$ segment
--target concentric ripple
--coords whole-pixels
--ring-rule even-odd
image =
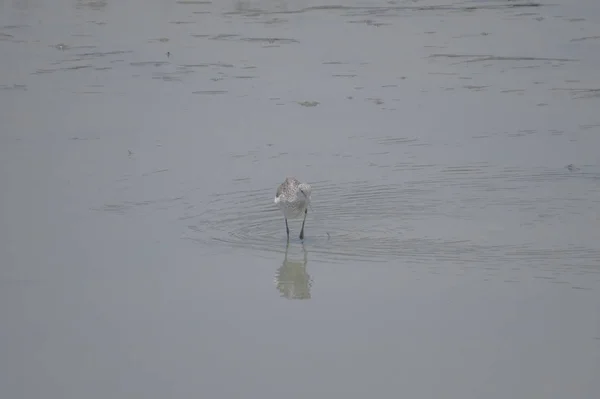
[[[336,182],[328,181],[313,182],[312,207],[307,216],[304,243],[312,259],[327,262],[342,262],[350,260],[370,262],[399,261],[432,265],[459,265],[462,269],[484,264],[493,270],[510,264],[517,269],[525,266],[545,270],[550,259],[568,268],[574,264],[587,265],[596,263],[600,258],[600,252],[585,239],[565,239],[555,226],[566,229],[565,220],[579,221],[591,204],[573,203],[571,196],[548,196],[547,192],[558,184],[568,184],[572,190],[577,186],[587,190],[589,182],[583,181],[567,170],[523,170],[472,164],[453,168],[433,167],[411,173],[412,180],[389,181],[382,178],[365,181]],[[247,248],[260,251],[283,253],[287,245],[283,216],[273,203],[274,186],[214,194],[200,214],[188,219],[188,238],[204,244],[207,248],[226,251],[235,248]],[[290,242],[299,242],[300,220],[290,220]],[[552,248],[541,247],[537,239],[543,232],[552,243]],[[574,250],[577,254],[577,262],[573,258]]]
[[[332,261],[352,258],[372,261],[385,260],[405,252],[410,241],[403,234],[401,220],[414,219],[415,214],[435,207],[438,201],[434,199],[411,204],[399,194],[425,194],[427,190],[395,185],[375,184],[364,181],[340,184],[323,181],[314,183],[312,209],[308,213],[305,230],[305,243],[311,252]],[[283,252],[285,248],[286,236],[283,216],[273,203],[274,190],[270,187],[214,195],[204,211],[194,219],[189,227],[192,239],[204,242],[209,245],[220,244],[268,251]],[[297,241],[301,222],[297,220],[290,220],[290,241]],[[419,251],[418,246],[410,245],[413,251]]]
[[[476,248],[468,248],[465,240],[450,240],[420,237],[414,233],[415,223],[426,215],[431,216],[439,213],[443,201],[435,196],[435,189],[418,188],[415,184],[379,184],[363,181],[336,184],[324,181],[313,183],[313,210],[308,213],[305,230],[305,244],[311,253],[317,255],[321,260],[340,261],[351,259],[373,262],[408,256],[412,261],[430,262],[434,260],[467,261],[469,252],[474,252]],[[286,240],[285,226],[283,216],[273,203],[273,189],[261,188],[252,190],[215,194],[202,213],[197,216],[189,226],[191,239],[213,246],[221,244],[226,248],[239,247],[272,252],[284,252]],[[293,219],[290,223],[290,241],[297,241],[301,222]]]

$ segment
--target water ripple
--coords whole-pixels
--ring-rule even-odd
[[[329,181],[313,182],[313,201],[307,217],[305,244],[309,252],[321,261],[342,262],[349,260],[369,262],[386,262],[392,260],[429,264],[449,263],[463,267],[476,267],[482,263],[493,269],[515,264],[546,270],[549,264],[568,268],[575,264],[589,272],[600,272],[594,265],[600,264],[600,249],[567,240],[555,247],[542,247],[535,239],[540,231],[560,225],[568,217],[581,217],[583,212],[592,211],[593,203],[578,201],[567,194],[560,196],[521,195],[538,184],[552,185],[567,179],[583,179],[574,184],[587,184],[585,174],[572,172],[565,167],[556,169],[493,168],[485,163],[437,168],[431,167],[415,171],[424,175],[419,180],[399,182],[364,180],[338,183]],[[207,248],[229,250],[236,247],[271,252],[284,252],[286,240],[285,227],[282,215],[273,203],[274,187],[261,187],[252,189],[213,194],[201,213],[181,218],[188,224],[187,238],[204,244]],[[512,215],[515,211],[521,215],[503,228],[504,219],[489,219],[488,214]],[[298,241],[300,221],[290,221],[290,241]],[[510,231],[516,227],[517,239]]]

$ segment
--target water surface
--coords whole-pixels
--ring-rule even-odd
[[[600,29],[600,7],[595,0],[546,2],[510,1],[341,1],[325,0],[166,1],[0,0],[0,320],[0,383],[7,398],[212,398],[253,397],[330,398],[399,397],[422,398],[595,398],[600,388],[600,217],[600,114]],[[291,222],[292,240],[286,245],[284,220],[272,202],[277,187],[290,174],[314,185],[304,244],[297,237],[301,222]]]

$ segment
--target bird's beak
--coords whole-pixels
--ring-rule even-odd
[[[308,198],[308,197],[304,191],[300,189],[300,192],[304,195],[307,200]],[[313,210],[311,205],[309,201],[308,205],[312,212],[314,212],[314,210]]]

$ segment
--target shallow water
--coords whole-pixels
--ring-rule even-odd
[[[0,0],[0,362],[0,384],[6,398],[95,398],[234,397],[353,398],[393,396],[467,398],[595,398],[600,388],[600,164],[600,77],[600,6],[596,0],[545,2],[505,1],[403,1],[263,0],[241,1],[88,1]],[[292,237],[287,246],[283,218],[273,203],[275,190],[288,174],[314,186],[304,243],[297,238],[301,221],[290,222]]]

